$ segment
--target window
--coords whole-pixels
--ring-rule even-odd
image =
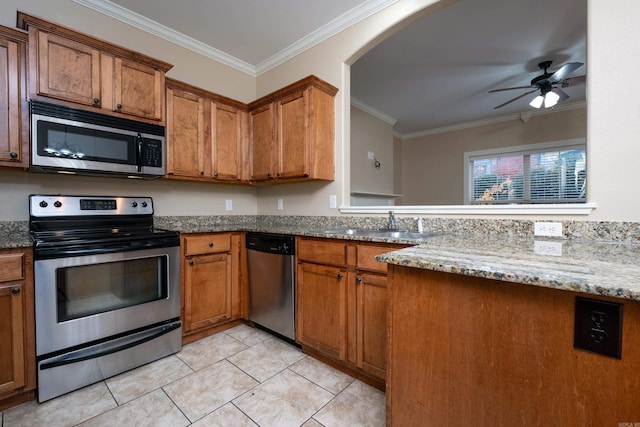
[[[586,199],[586,146],[583,139],[557,142],[465,153],[466,175],[465,204],[495,204],[508,203],[512,204],[533,203],[584,203]]]

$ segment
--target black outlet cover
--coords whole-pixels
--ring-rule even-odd
[[[574,348],[581,349],[597,353],[616,358],[621,359],[622,343],[622,326],[623,304],[580,297],[576,297],[575,310]]]

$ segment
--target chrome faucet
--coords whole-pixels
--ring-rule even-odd
[[[388,229],[393,230],[397,229],[396,224],[395,216],[393,210],[389,211],[389,220]]]

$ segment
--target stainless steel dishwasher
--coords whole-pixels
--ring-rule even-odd
[[[248,233],[246,240],[248,263],[249,309],[249,320],[253,321],[256,325],[292,341],[295,340],[295,240],[294,236],[263,233]]]

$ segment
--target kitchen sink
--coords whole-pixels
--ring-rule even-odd
[[[368,229],[346,228],[344,229],[333,229],[323,231],[327,234],[361,236],[402,239],[415,240],[425,239],[434,236],[436,233],[424,233],[410,232],[406,230],[376,229]]]

